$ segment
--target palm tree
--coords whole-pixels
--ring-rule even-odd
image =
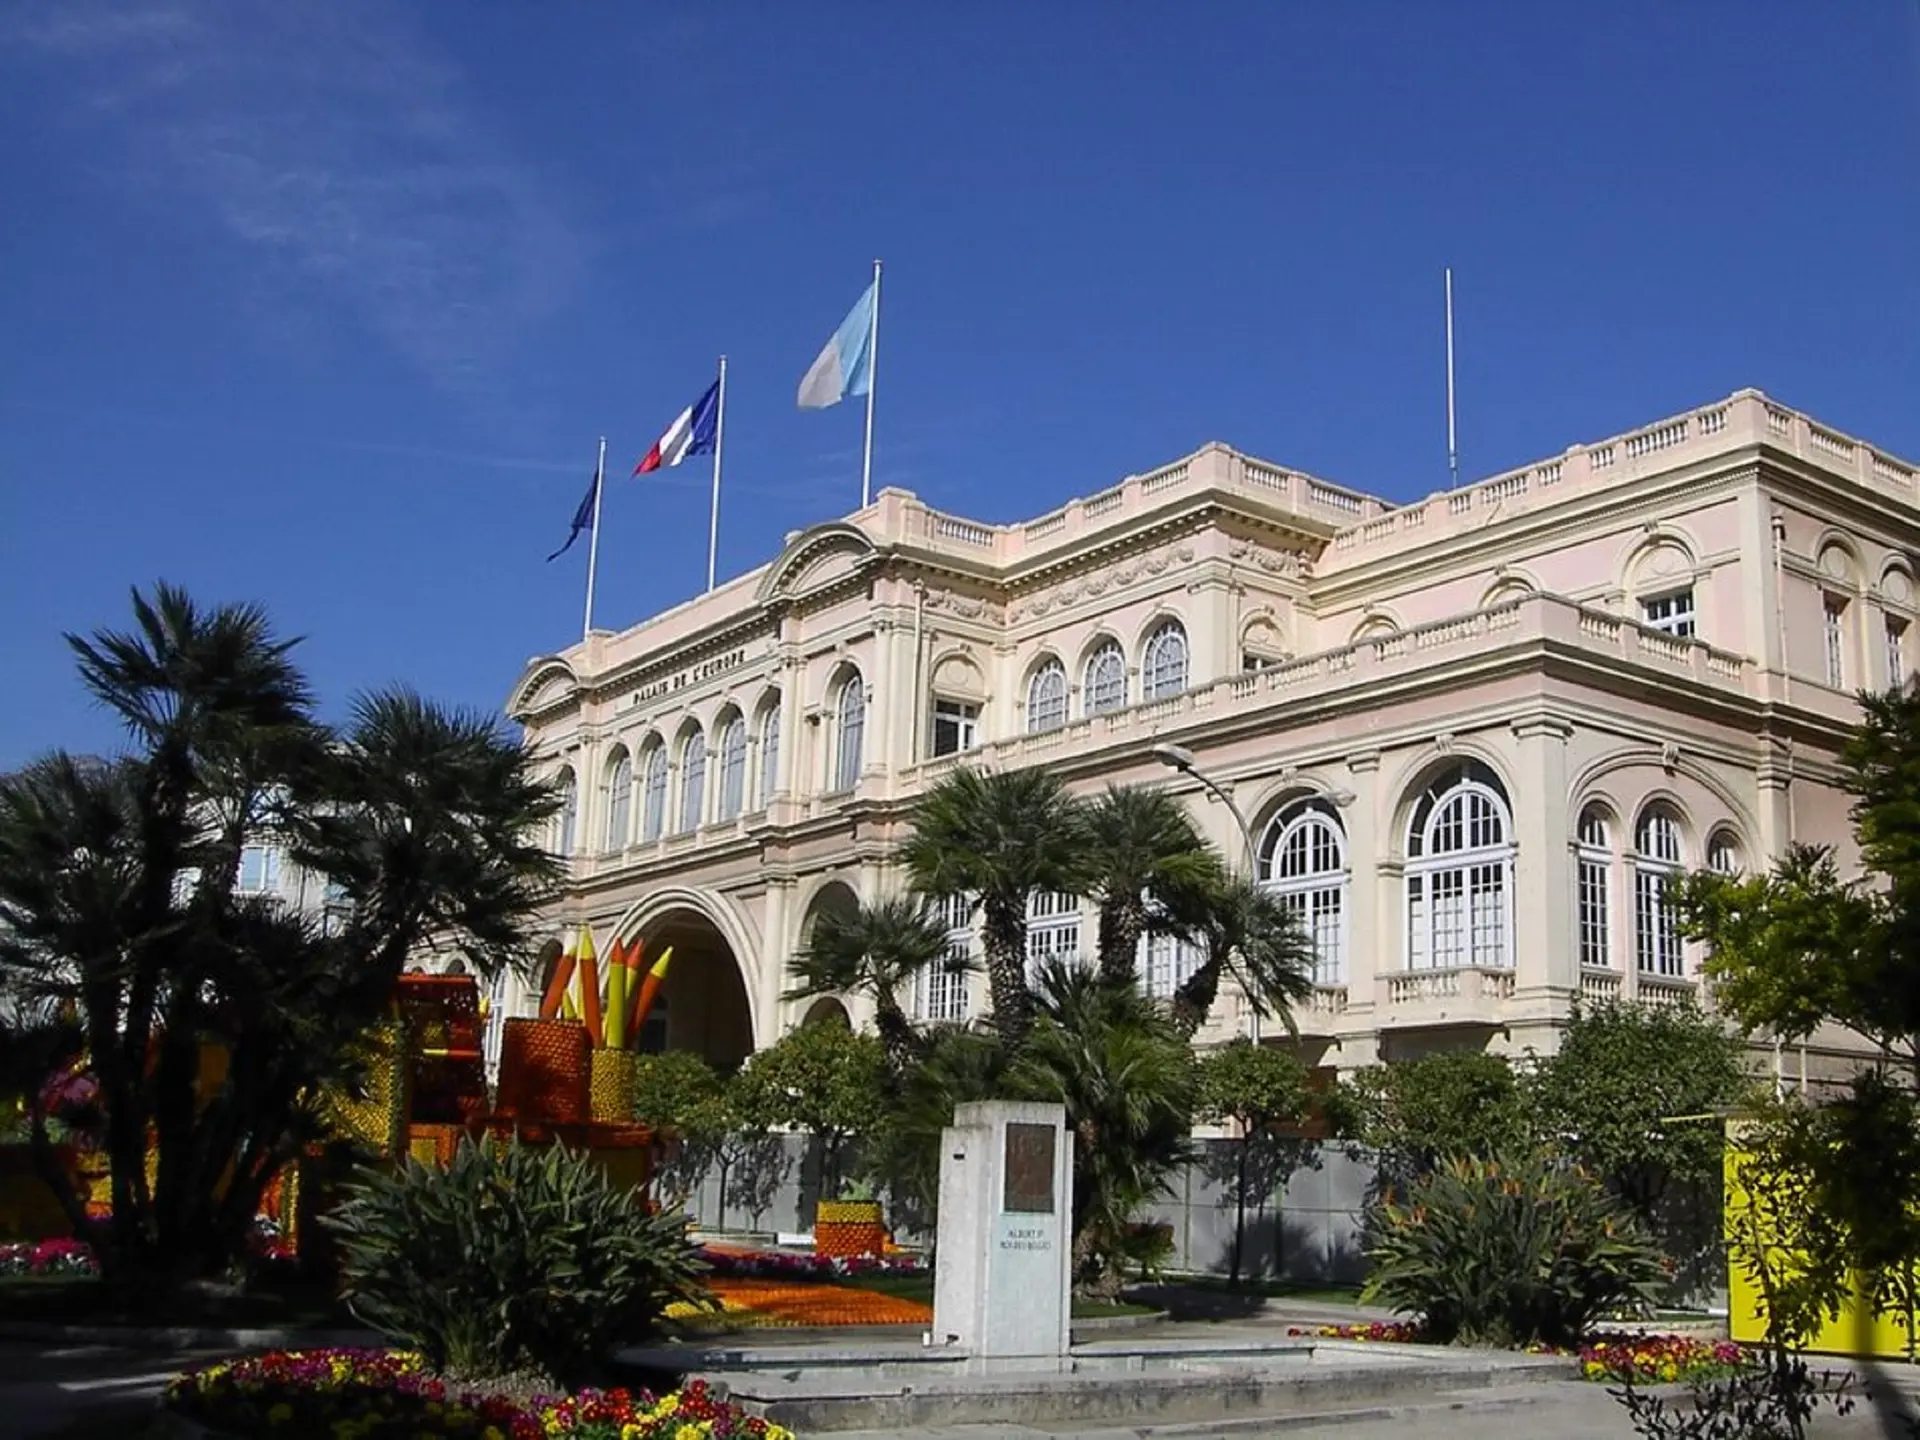
[[[1093,877],[1090,889],[1098,905],[1098,954],[1101,977],[1111,982],[1132,983],[1136,977],[1138,947],[1143,936],[1166,927],[1166,915],[1190,906],[1191,899],[1219,881],[1221,862],[1198,832],[1181,801],[1164,790],[1111,786],[1087,807],[1086,861]]]
[[[1083,1291],[1110,1297],[1118,1292],[1134,1217],[1161,1192],[1189,1152],[1195,1072],[1191,1048],[1164,1011],[1131,983],[1112,983],[1085,968],[1050,962],[1038,976],[1038,1019],[1008,1081],[1014,1094],[1064,1105],[1074,1150],[1073,1230],[1076,1283]]]
[[[875,1006],[876,1025],[895,1078],[903,1076],[925,1048],[899,1002],[898,992],[931,965],[964,970],[969,962],[950,953],[947,931],[918,898],[895,897],[849,910],[825,910],[816,920],[810,940],[792,961],[799,983],[784,997],[791,1000],[855,993],[867,994]]]
[[[913,831],[900,853],[917,890],[936,898],[969,897],[980,912],[983,950],[997,1030],[1010,1042],[1017,1043],[1032,1027],[1033,1003],[1026,979],[1026,939],[1029,896],[1038,891],[1081,892],[1087,879],[1084,808],[1055,776],[1041,769],[985,773],[961,766],[943,778],[916,803],[911,818]]]
[[[1293,1031],[1292,1007],[1313,995],[1315,955],[1314,944],[1283,900],[1243,876],[1223,876],[1206,894],[1185,903],[1176,919],[1201,945],[1206,956],[1199,968],[1177,989],[1173,998],[1173,1022],[1189,1039],[1206,1021],[1224,975],[1235,977],[1259,1017],[1276,1016]]]

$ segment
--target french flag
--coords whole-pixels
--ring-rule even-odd
[[[690,456],[712,453],[716,445],[720,381],[716,380],[698,400],[680,413],[637,465],[633,474],[638,475],[677,465]]]

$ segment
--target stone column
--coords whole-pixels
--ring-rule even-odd
[[[756,974],[755,997],[756,1020],[754,1041],[756,1049],[766,1048],[778,1039],[782,1029],[784,1005],[781,997],[787,986],[787,965],[794,943],[791,931],[796,922],[791,913],[795,882],[787,878],[769,879],[762,899],[763,913],[761,952]]]
[[[1349,884],[1347,949],[1349,1012],[1372,1013],[1378,976],[1399,968],[1398,929],[1391,921],[1399,887],[1382,874],[1382,856],[1393,844],[1384,830],[1389,818],[1380,812],[1391,797],[1382,797],[1379,781],[1381,755],[1376,750],[1349,755],[1347,762],[1352,800],[1340,811],[1345,834]]]
[[[1521,991],[1547,986],[1576,992],[1578,986],[1577,962],[1573,953],[1572,884],[1568,860],[1572,826],[1568,807],[1566,750],[1572,727],[1556,717],[1534,716],[1514,721],[1516,794],[1511,795],[1517,841],[1513,936],[1516,988]]]

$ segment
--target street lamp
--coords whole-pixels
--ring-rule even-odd
[[[1257,849],[1248,821],[1228,792],[1216,781],[1198,768],[1195,757],[1189,749],[1173,743],[1162,742],[1151,745],[1150,754],[1161,763],[1192,778],[1225,805],[1238,825],[1245,846],[1249,878],[1258,879]]]

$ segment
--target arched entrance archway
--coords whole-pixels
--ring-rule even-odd
[[[804,1027],[819,1024],[835,1024],[844,1029],[852,1029],[851,1017],[845,1005],[834,997],[823,997],[813,1001],[806,1011],[801,1022]]]
[[[751,1008],[740,962],[715,921],[692,905],[672,905],[655,913],[639,925],[638,936],[643,948],[642,973],[670,946],[674,952],[656,1004],[635,1043],[644,1053],[690,1049],[724,1072],[739,1066],[754,1049],[754,1031]]]

